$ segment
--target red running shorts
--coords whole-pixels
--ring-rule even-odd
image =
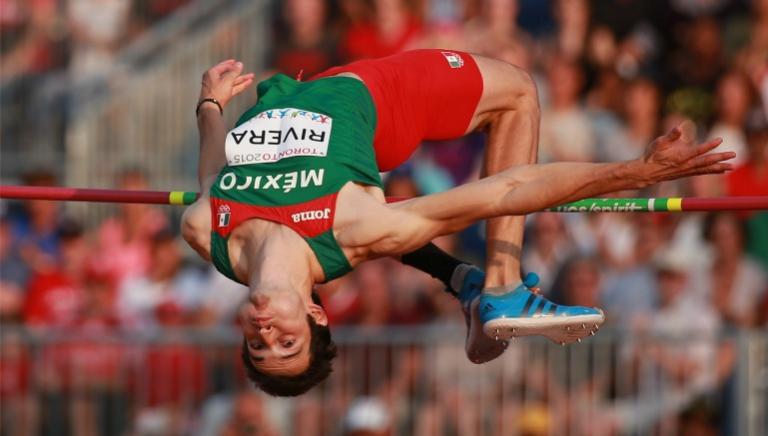
[[[423,140],[451,139],[463,136],[468,128],[483,91],[483,79],[475,61],[470,54],[456,50],[423,49],[405,52],[384,58],[357,61],[344,66],[334,67],[316,75],[313,79],[337,75],[346,72],[355,74],[362,79],[372,96],[377,112],[377,122],[373,146],[380,171],[392,170],[407,160]]]

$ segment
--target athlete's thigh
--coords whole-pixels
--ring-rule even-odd
[[[500,112],[523,108],[527,105],[538,105],[538,99],[535,84],[529,73],[523,69],[504,61],[499,60],[475,54],[471,55],[478,66],[483,82],[483,91],[469,125],[466,134],[485,125],[491,117]]]

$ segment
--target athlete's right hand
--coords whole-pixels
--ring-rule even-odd
[[[722,138],[716,138],[702,144],[696,144],[695,135],[695,125],[690,121],[685,121],[648,145],[643,156],[638,161],[642,163],[640,172],[645,180],[645,185],[682,177],[706,174],[717,174],[732,170],[734,166],[727,161],[736,157],[734,152],[711,152],[722,143]]]
[[[226,106],[231,99],[246,89],[253,83],[255,75],[252,73],[242,74],[243,66],[242,62],[237,61],[233,59],[229,59],[221,62],[205,72],[202,77],[202,83],[200,95],[200,99],[209,98],[215,98],[222,106],[222,108]]]

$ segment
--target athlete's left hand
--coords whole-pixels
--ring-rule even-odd
[[[231,99],[245,90],[253,83],[255,75],[252,73],[242,74],[243,66],[242,62],[237,61],[233,59],[229,59],[221,62],[208,70],[203,74],[200,99],[209,98],[215,98],[224,108]]]
[[[685,121],[665,135],[658,138],[648,145],[641,160],[643,165],[642,173],[647,183],[655,183],[687,176],[722,173],[733,169],[732,164],[725,162],[735,157],[735,152],[725,152],[709,153],[722,143],[722,139],[718,138],[696,145],[695,140],[695,125],[690,121]]]

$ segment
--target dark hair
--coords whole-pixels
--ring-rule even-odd
[[[310,347],[310,360],[308,368],[303,372],[295,376],[271,375],[260,372],[252,362],[245,338],[242,345],[241,356],[248,378],[260,389],[266,393],[275,396],[297,396],[304,393],[328,377],[332,370],[331,361],[337,354],[337,349],[331,338],[331,333],[328,326],[318,325],[311,316],[307,314],[307,321],[309,325],[311,338]],[[313,291],[312,299],[315,304],[322,305],[319,295]]]
[[[721,219],[726,219],[735,222],[737,232],[741,238],[741,243],[744,244],[749,240],[748,228],[746,222],[742,220],[733,212],[710,212],[705,217],[702,230],[703,237],[706,242],[712,242],[714,235],[714,228],[717,222]]]

